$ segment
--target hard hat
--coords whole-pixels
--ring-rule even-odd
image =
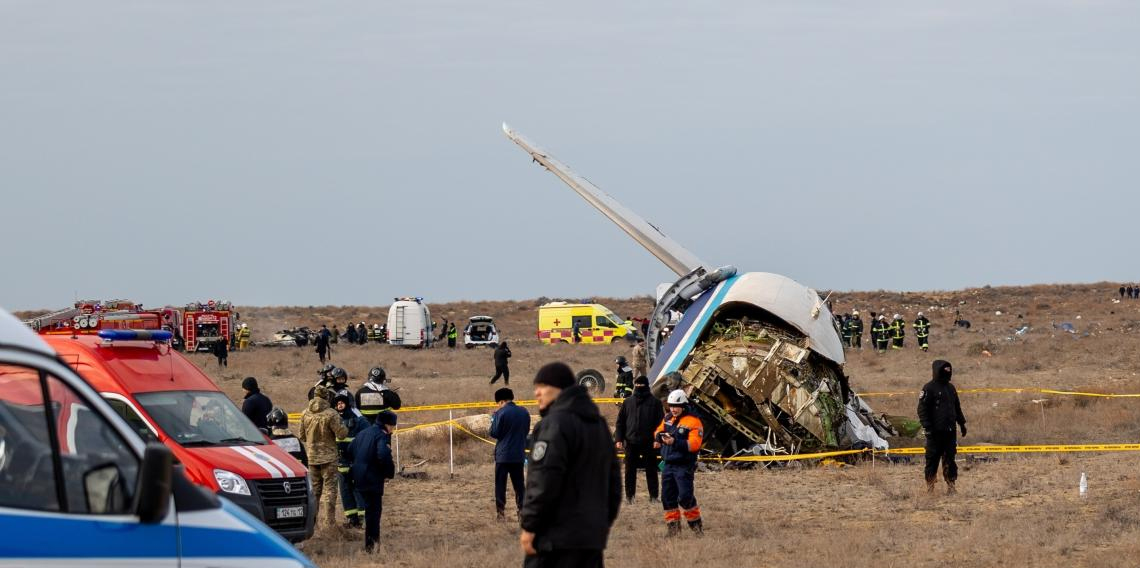
[[[855,316],[859,316],[860,314],[861,313],[857,310],[853,310],[852,315]]]
[[[327,375],[337,367],[330,363],[326,363],[318,372],[319,375]]]
[[[247,328],[247,324],[246,323],[242,323],[241,326],[242,329]]]
[[[348,376],[346,371],[342,368],[336,367],[331,373],[331,377],[335,380],[343,378],[347,381]]]
[[[683,390],[678,389],[671,392],[670,393],[667,398],[667,404],[673,406],[678,406],[688,404],[688,398]]]
[[[879,320],[881,321],[885,321],[885,315],[880,314],[878,317]]]
[[[266,415],[268,426],[282,428],[286,428],[288,424],[288,418],[286,413],[279,407],[273,407],[271,411]]]
[[[382,382],[386,380],[386,373],[383,368],[377,366],[370,369],[369,374],[369,380],[373,382]]]
[[[627,364],[627,359],[623,356],[618,356],[615,361],[615,363],[619,365],[623,365]]]
[[[924,313],[920,311],[920,312],[917,313],[917,317],[923,317]]]
[[[900,315],[896,313],[893,317],[895,319],[899,319],[900,317]]]
[[[379,329],[379,324],[374,324],[373,327],[375,329]]]

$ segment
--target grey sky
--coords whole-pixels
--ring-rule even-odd
[[[10,309],[64,306],[74,297],[128,297],[151,304],[226,297],[240,304],[385,304],[395,295],[419,294],[433,300],[648,294],[671,273],[501,135],[504,120],[709,262],[782,273],[818,289],[942,289],[988,284],[1140,279],[1126,246],[1134,241],[1140,140],[1140,3],[1130,2],[514,2],[103,1],[59,2],[0,0],[0,171],[3,194],[1,304]]]

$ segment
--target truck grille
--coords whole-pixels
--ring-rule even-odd
[[[278,531],[304,529],[306,525],[306,518],[313,512],[306,510],[306,516],[280,519],[276,519],[278,507],[290,507],[303,506],[308,507],[308,492],[304,476],[281,479],[264,479],[255,481],[263,510],[263,517],[268,526]],[[284,490],[287,483],[290,491]]]

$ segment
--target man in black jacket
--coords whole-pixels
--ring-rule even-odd
[[[242,410],[243,414],[248,417],[255,426],[264,430],[268,428],[267,415],[273,410],[273,405],[270,399],[260,391],[257,381],[254,377],[246,377],[243,381],[241,386],[246,393],[243,400]]]
[[[955,462],[956,448],[956,426],[960,427],[963,438],[967,434],[966,421],[961,410],[957,391],[951,383],[952,367],[948,361],[934,360],[932,368],[933,379],[924,386],[920,395],[917,410],[918,417],[926,435],[926,463],[924,473],[929,493],[933,492],[936,484],[939,461],[942,462],[943,477],[947,484],[949,494],[955,493],[955,482],[957,478],[957,467]]]
[[[508,362],[512,354],[506,341],[504,340],[499,343],[494,352],[493,357],[495,365],[495,374],[490,381],[490,384],[494,384],[501,376],[504,381],[504,385],[509,385],[509,371]]]
[[[610,528],[617,516],[621,500],[620,467],[614,451],[614,442],[604,418],[584,387],[577,385],[572,371],[564,362],[546,364],[535,374],[535,394],[542,419],[534,428],[524,502],[520,514],[520,545],[526,557],[523,567],[601,567]]]
[[[633,394],[623,401],[616,421],[615,434],[617,450],[625,452],[625,490],[627,501],[632,503],[635,494],[637,481],[637,470],[641,468],[645,469],[649,498],[652,503],[658,499],[658,473],[659,457],[657,452],[653,447],[655,429],[661,422],[664,415],[664,408],[660,400],[651,394],[647,377],[639,376],[633,383]]]
[[[397,421],[395,413],[389,411],[380,413],[373,424],[356,435],[345,451],[346,461],[350,464],[350,472],[357,489],[363,498],[365,511],[365,552],[372,553],[380,540],[380,522],[382,511],[382,503],[386,479],[394,478],[395,470],[391,447],[391,435],[394,431]]]

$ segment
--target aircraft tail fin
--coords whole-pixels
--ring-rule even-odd
[[[649,251],[679,276],[684,276],[699,267],[712,269],[692,253],[662,233],[658,228],[627,208],[545,151],[539,148],[504,123],[503,128],[505,135],[530,154],[532,158],[557,176],[583,198]]]

